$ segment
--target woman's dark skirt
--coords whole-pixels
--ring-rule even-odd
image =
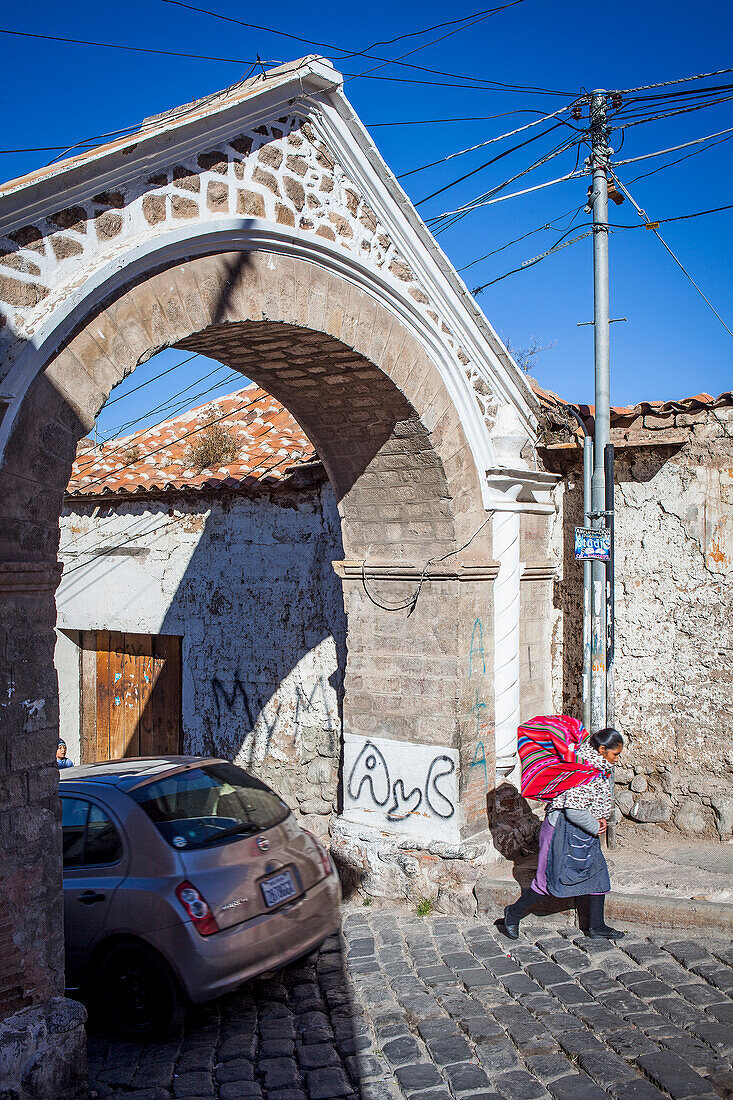
[[[547,816],[541,826],[539,837],[539,854],[537,871],[531,887],[535,892],[548,896],[580,896],[588,894],[606,894],[610,888],[610,884],[604,889],[590,889],[580,886],[575,894],[556,894],[547,881],[547,863],[555,829],[553,825]]]

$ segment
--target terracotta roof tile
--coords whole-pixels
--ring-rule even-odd
[[[313,445],[289,412],[275,399],[254,384],[139,432],[107,442],[102,449],[95,450],[88,439],[80,441],[66,495],[94,497],[112,495],[159,494],[180,490],[233,489],[264,482],[282,481],[298,467],[318,459]],[[202,471],[191,467],[188,454],[200,431],[215,420],[235,439],[240,449],[235,459]]]
[[[648,415],[661,418],[678,413],[691,413],[733,406],[733,391],[725,391],[716,398],[706,392],[680,400],[656,401],[643,401],[633,406],[620,407],[616,406],[611,407],[611,426],[630,426],[633,421]],[[595,411],[595,405],[579,404],[565,401],[552,391],[544,389],[533,379],[529,379],[531,387],[545,409],[549,412],[564,407],[573,407],[592,429]]]

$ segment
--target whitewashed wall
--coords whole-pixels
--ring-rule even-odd
[[[677,827],[687,833],[730,839],[733,826],[733,474],[733,409],[724,408],[683,417],[687,442],[664,445],[664,431],[656,432],[661,443],[616,450],[616,724],[629,741],[617,779],[621,809],[638,824]],[[582,716],[580,697],[582,567],[573,560],[569,535],[582,513],[582,472],[576,467],[569,471],[556,492],[559,510],[553,525],[552,550],[561,577],[556,587],[553,632],[554,708]]]
[[[93,506],[65,508],[61,523],[61,556],[65,569],[57,596],[59,639],[56,659],[61,691],[62,725],[72,758],[78,760],[79,696],[78,650],[66,632],[95,629],[182,636],[182,710],[185,752],[221,755],[252,768],[306,814],[326,818],[335,806],[340,738],[339,695],[345,656],[345,623],[340,583],[330,563],[342,557],[339,516],[328,484],[295,493],[285,490],[253,496],[237,495],[116,505],[97,509]]]

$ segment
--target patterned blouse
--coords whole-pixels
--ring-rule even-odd
[[[611,818],[614,807],[614,794],[613,767],[598,752],[586,742],[577,751],[577,759],[600,770],[601,775],[587,783],[565,791],[550,802],[547,807],[548,814],[555,810],[568,808],[589,809],[596,818]]]

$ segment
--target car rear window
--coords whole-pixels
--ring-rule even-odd
[[[263,831],[283,821],[290,813],[289,807],[263,783],[235,765],[223,762],[185,770],[133,789],[128,792],[149,816],[165,840],[174,847],[188,850],[215,845]]]

